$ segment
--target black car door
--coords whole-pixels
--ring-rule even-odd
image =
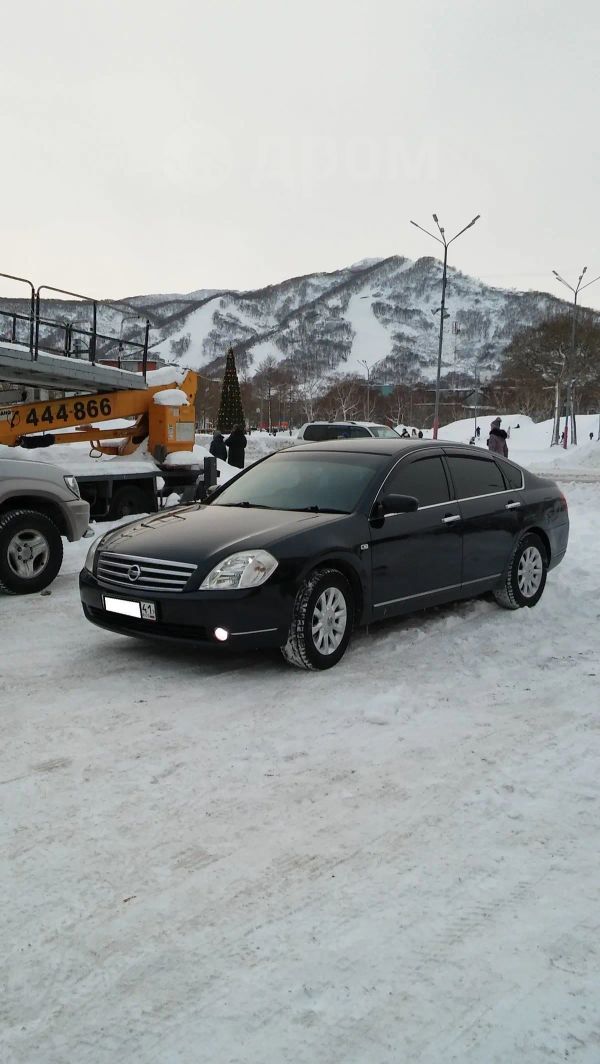
[[[476,593],[479,587],[483,590],[497,582],[507,563],[523,521],[520,488],[508,489],[499,465],[491,456],[478,453],[453,452],[446,448],[446,459],[460,509],[463,529],[463,587]]]
[[[374,618],[383,617],[449,598],[460,588],[461,577],[462,534],[459,507],[452,500],[441,451],[432,453],[428,448],[427,454],[414,454],[401,459],[388,476],[378,496],[390,493],[414,496],[419,500],[419,510],[410,513],[392,514],[371,521],[372,599]]]

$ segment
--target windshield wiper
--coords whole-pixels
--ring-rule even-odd
[[[255,508],[264,509],[273,509],[273,507],[266,505],[262,504],[258,504],[248,501],[242,501],[234,503],[221,503],[222,506],[227,507]]]
[[[292,508],[294,512],[309,512],[327,514],[344,514],[346,515],[350,512],[339,509],[327,508],[319,507],[317,504],[312,505],[300,508]]]

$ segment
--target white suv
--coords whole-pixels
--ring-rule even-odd
[[[387,439],[396,439],[400,436],[395,430],[387,426],[365,422],[352,421],[339,422],[314,421],[304,424],[299,430],[296,438],[298,442],[321,442],[337,439],[376,438]]]
[[[63,556],[62,535],[70,541],[76,541],[85,535],[89,522],[89,504],[80,498],[79,488],[76,479],[51,463],[0,457],[0,592],[23,594],[39,592],[50,584],[59,571]]]

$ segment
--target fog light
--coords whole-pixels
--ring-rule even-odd
[[[227,630],[218,626],[214,631],[214,635],[217,640],[221,642],[227,641],[229,634]]]

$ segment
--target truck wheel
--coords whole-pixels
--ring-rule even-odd
[[[283,656],[290,665],[309,670],[322,670],[330,668],[339,662],[345,652],[349,642],[354,622],[354,600],[349,582],[338,570],[331,568],[320,568],[311,573],[297,592],[292,621],[287,642],[281,649]]]
[[[53,521],[44,514],[30,510],[14,510],[0,515],[0,591],[13,594],[26,594],[40,592],[53,581],[60,569],[63,557],[63,547],[60,533]]]
[[[151,501],[148,494],[136,485],[120,487],[114,494],[111,501],[109,511],[109,519],[113,520],[117,520],[124,517],[147,513],[152,507]]]

